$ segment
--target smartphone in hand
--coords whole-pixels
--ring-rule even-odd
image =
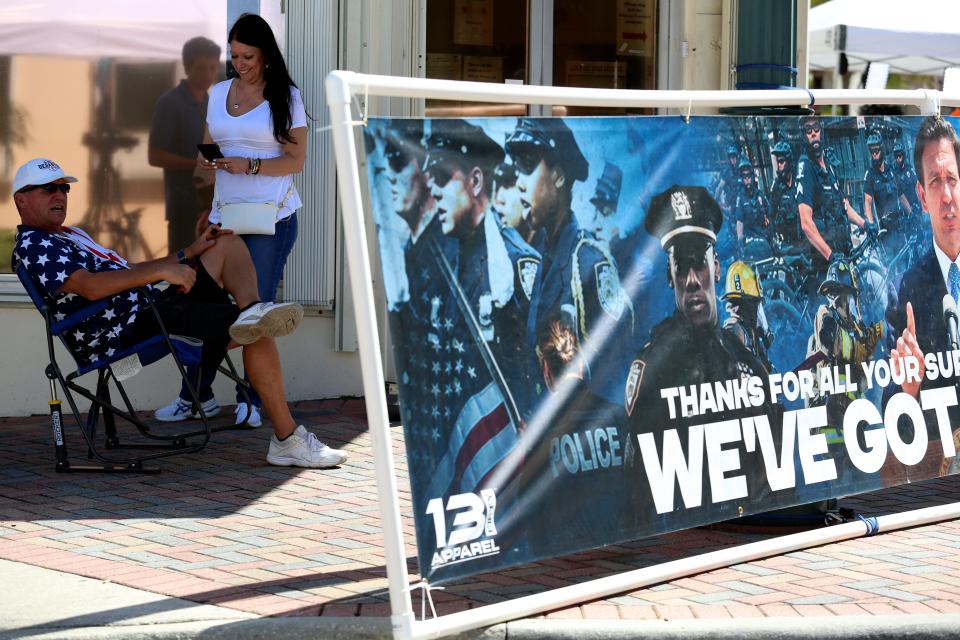
[[[220,149],[218,144],[211,144],[201,143],[196,145],[200,152],[207,161],[211,162],[224,157]]]

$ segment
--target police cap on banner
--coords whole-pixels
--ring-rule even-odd
[[[419,163],[423,161],[424,151],[421,142],[423,135],[423,125],[421,120],[403,121],[396,126],[387,129],[384,136],[385,140],[384,155],[386,160],[394,171],[399,173],[409,162],[411,158],[416,159]]]
[[[493,175],[494,184],[498,187],[505,186],[511,186],[515,184],[517,179],[517,171],[514,164],[507,162],[501,162],[494,168]]]
[[[893,148],[893,152],[896,154],[900,153],[900,154],[904,153],[904,147],[902,143],[903,142],[898,141],[894,144]]]
[[[753,167],[752,163],[750,161],[747,157],[742,157],[738,165],[738,168],[742,173],[746,171],[752,171]]]
[[[585,181],[588,174],[588,164],[579,147],[572,132],[561,118],[534,118],[522,117],[518,119],[516,129],[506,139],[506,152],[513,156],[534,151],[542,157],[548,158],[551,165],[559,165],[563,167],[567,176],[574,180]]]
[[[730,156],[739,156],[739,152],[736,146],[734,145],[729,145],[727,148],[727,155]]]
[[[488,136],[480,126],[470,124],[461,119],[435,119],[430,122],[430,130],[425,142],[427,156],[424,162],[423,171],[427,172],[437,164],[450,161],[462,167],[467,167],[479,166],[486,176],[492,176],[493,168],[504,159],[504,150]]]
[[[612,208],[616,207],[620,194],[622,183],[622,170],[616,165],[606,161],[603,172],[597,182],[595,193],[590,202],[597,206],[607,206]]]
[[[684,186],[674,185],[652,198],[644,223],[647,232],[659,238],[664,249],[669,248],[670,244],[681,237],[698,237],[711,243],[716,243],[716,234],[722,225],[722,213],[717,203],[705,188],[698,186]]]
[[[881,143],[881,138],[878,133],[874,132],[869,135],[867,139],[867,146],[879,146]]]

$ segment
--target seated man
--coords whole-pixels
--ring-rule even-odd
[[[95,242],[82,230],[64,225],[70,184],[77,181],[49,159],[36,158],[19,168],[13,182],[14,199],[21,221],[15,243],[14,261],[24,265],[58,319],[75,312],[93,300],[110,299],[104,310],[82,321],[63,337],[82,363],[95,362],[159,332],[155,317],[147,307],[143,292],[136,289],[164,280],[172,286],[156,295],[159,314],[170,333],[202,340],[201,370],[214,373],[229,346],[243,344],[243,364],[252,384],[262,398],[274,430],[267,456],[269,464],[318,468],[336,466],[346,459],[345,453],[326,446],[301,425],[297,427],[286,403],[281,368],[274,338],[293,332],[304,313],[300,305],[261,303],[258,297],[255,271],[244,242],[238,237],[211,225],[192,245],[164,258],[133,264]]]

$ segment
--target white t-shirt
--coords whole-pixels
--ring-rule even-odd
[[[270,106],[266,100],[247,113],[235,117],[228,113],[227,103],[231,79],[215,84],[210,90],[206,121],[211,138],[219,145],[224,156],[267,159],[282,156],[282,145],[274,138]],[[277,221],[287,218],[303,204],[293,182],[292,175],[276,176],[232,174],[224,170],[216,170],[216,195],[209,219],[210,223],[218,223],[220,219],[219,204],[243,203],[284,202],[277,215]],[[291,85],[291,129],[306,126],[306,113],[299,90]]]

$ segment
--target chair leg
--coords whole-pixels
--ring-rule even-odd
[[[56,388],[58,375],[48,366],[47,375],[49,379],[51,397],[49,401],[51,424],[54,439],[56,463],[55,469],[58,473],[77,472],[137,473],[154,474],[159,473],[160,469],[156,467],[144,467],[141,461],[134,461],[123,464],[79,465],[72,465],[69,460],[64,436],[63,425],[62,402],[58,399]],[[89,452],[93,455],[93,450],[89,447]]]
[[[56,463],[55,467],[56,471],[61,472],[69,471],[70,465],[63,435],[62,407],[60,401],[52,399],[49,402],[51,421],[51,425],[54,439]],[[51,380],[51,388],[54,384]]]
[[[105,445],[106,449],[116,449],[120,445],[117,433],[116,423],[113,412],[110,407],[112,403],[107,377],[102,370],[98,385],[97,396],[104,400],[102,407],[105,437]]]

